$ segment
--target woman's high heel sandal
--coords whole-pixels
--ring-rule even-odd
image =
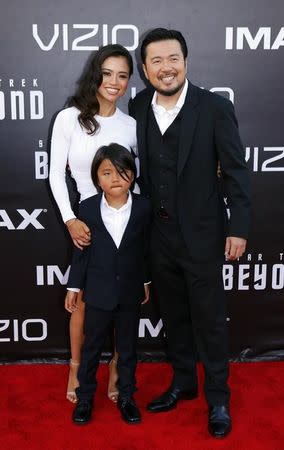
[[[117,369],[117,362],[115,358],[112,358],[110,362],[109,363],[109,373],[108,392],[108,397],[112,402],[117,403],[119,393],[117,387],[118,376]]]
[[[79,383],[77,377],[78,370],[80,363],[72,360],[71,358],[70,361],[69,370],[68,383],[67,388],[66,397],[70,402],[75,403],[77,402],[77,398],[75,390],[79,385]]]

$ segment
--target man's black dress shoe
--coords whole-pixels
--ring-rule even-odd
[[[79,424],[85,424],[89,422],[91,418],[93,406],[93,404],[92,400],[81,400],[79,399],[73,412],[72,419],[74,423]]]
[[[186,392],[177,387],[171,387],[167,391],[147,405],[147,410],[151,412],[161,412],[168,411],[176,407],[178,401],[183,399],[186,400],[192,400],[198,396],[197,390],[194,390]]]
[[[136,424],[141,422],[141,415],[139,410],[133,398],[127,398],[119,397],[118,400],[117,404],[119,411],[120,409],[122,419],[129,424]]]
[[[211,435],[217,438],[222,438],[229,434],[232,428],[230,415],[229,408],[225,405],[221,406],[209,406],[208,429]]]

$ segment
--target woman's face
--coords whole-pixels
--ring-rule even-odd
[[[115,104],[120,97],[124,95],[127,89],[129,78],[129,69],[128,65],[127,60],[124,56],[113,56],[115,57],[110,57],[105,60],[102,65],[102,70],[103,80],[97,92],[97,96],[100,103],[104,102],[111,103]]]

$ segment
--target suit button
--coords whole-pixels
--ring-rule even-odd
[[[120,276],[118,275],[116,275],[116,280],[119,281],[120,280]]]

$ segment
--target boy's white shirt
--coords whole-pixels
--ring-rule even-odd
[[[105,226],[112,238],[118,249],[120,244],[128,222],[130,217],[132,205],[132,196],[130,191],[126,203],[118,209],[112,207],[108,203],[103,192],[100,207],[101,215],[103,222]]]

